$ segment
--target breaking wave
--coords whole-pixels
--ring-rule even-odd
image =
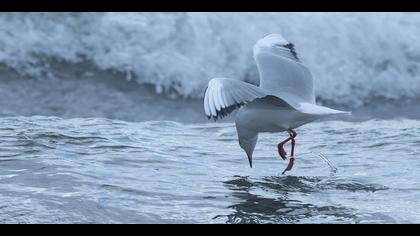
[[[416,43],[420,34],[420,14],[412,13],[1,13],[0,18],[0,68],[10,68],[22,75],[41,78],[60,76],[60,72],[54,69],[57,65],[66,66],[89,64],[93,66],[89,73],[108,71],[124,74],[123,78],[143,84],[153,84],[157,93],[165,93],[177,97],[198,98],[202,97],[207,83],[212,77],[223,76],[258,83],[258,73],[252,57],[252,46],[259,38],[276,31],[295,44],[302,59],[312,71],[319,100],[356,107],[378,98],[400,100],[420,97],[420,44]]]

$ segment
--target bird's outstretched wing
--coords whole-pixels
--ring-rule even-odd
[[[260,76],[260,87],[274,95],[284,100],[288,103],[295,107],[300,103],[315,103],[315,97],[312,76],[309,70],[302,64],[297,55],[294,45],[286,40],[280,34],[271,34],[257,41],[254,47],[254,58],[257,64]]]
[[[215,120],[222,118],[230,113],[237,108],[241,106],[258,98],[266,97],[269,94],[263,89],[248,83],[233,79],[223,78],[215,78],[209,81],[208,86],[205,92],[204,101],[204,109],[206,114],[209,119],[212,118]]]

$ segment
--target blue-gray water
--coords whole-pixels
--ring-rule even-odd
[[[420,13],[58,13],[1,13],[0,21],[0,223],[416,223],[420,223],[420,159],[420,46],[418,42]],[[259,84],[258,72],[252,57],[252,45],[260,38],[270,33],[279,33],[295,44],[299,57],[312,73],[318,103],[342,110],[351,110],[354,115],[341,121],[326,121],[309,124],[297,129],[296,163],[293,171],[280,175],[288,163],[277,155],[277,144],[287,137],[285,133],[261,135],[254,156],[254,168],[250,169],[244,152],[240,149],[232,121],[235,113],[218,123],[206,121],[201,99],[210,78],[223,76]],[[328,158],[337,172],[319,157],[320,153]]]
[[[396,223],[420,223],[420,187],[418,169],[420,165],[420,121],[406,119],[374,120],[359,122],[330,121],[309,124],[298,129],[296,163],[294,169],[286,175],[280,175],[287,163],[279,158],[275,145],[285,138],[285,134],[261,134],[254,156],[254,167],[250,169],[243,151],[238,147],[235,128],[231,123],[214,124],[210,123],[186,124],[167,121],[157,121],[132,123],[100,118],[87,118],[65,119],[54,117],[33,116],[0,118],[0,223]],[[314,154],[323,153],[338,170],[335,174],[327,163]]]

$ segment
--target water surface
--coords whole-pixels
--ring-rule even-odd
[[[330,121],[309,124],[298,129],[295,169],[285,175],[280,174],[288,163],[279,158],[276,148],[278,142],[286,138],[286,134],[261,134],[254,155],[254,168],[249,168],[246,156],[237,143],[236,132],[233,123],[213,123],[185,124],[168,121],[139,122],[135,123],[99,118],[64,119],[55,117],[0,117],[0,223],[7,223],[416,223],[420,222],[420,202],[419,166],[420,122],[415,120],[371,120],[363,122]],[[324,161],[315,154],[324,154],[336,168],[336,172]]]

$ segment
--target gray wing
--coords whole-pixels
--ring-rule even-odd
[[[284,100],[293,106],[298,106],[298,104],[303,102],[310,103],[315,103],[315,96],[312,76],[310,72],[300,61],[297,55],[293,44],[287,41],[280,34],[271,34],[259,40],[254,47],[254,58],[257,64],[260,76],[260,87],[266,90],[270,93]]]
[[[266,97],[269,94],[263,89],[248,83],[233,79],[223,78],[215,78],[209,81],[208,86],[205,92],[204,101],[204,109],[206,114],[209,119],[212,118],[215,120],[222,118],[241,106],[258,98]]]

